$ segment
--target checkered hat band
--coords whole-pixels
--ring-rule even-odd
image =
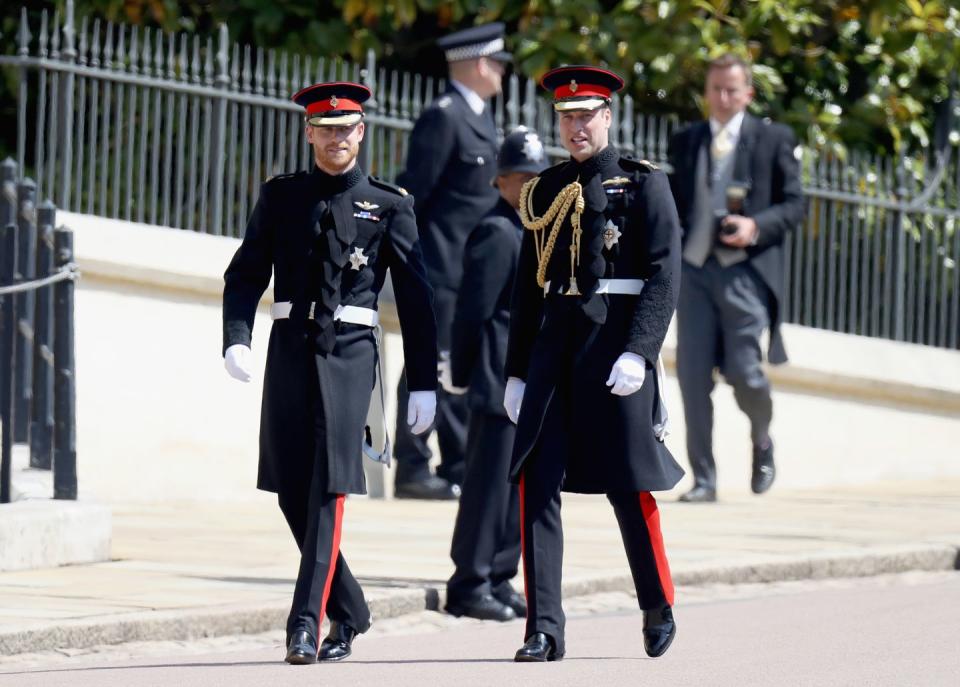
[[[451,62],[478,58],[494,54],[503,51],[505,46],[503,38],[498,38],[488,42],[471,44],[450,49],[445,51],[446,60]]]
[[[311,103],[306,106],[306,113],[308,117],[314,115],[337,111],[356,112],[363,112],[362,104],[350,99],[337,97],[339,98],[326,98],[322,100]]]

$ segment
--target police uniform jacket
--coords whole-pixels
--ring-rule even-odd
[[[431,304],[432,292],[425,275],[411,198],[396,187],[367,176],[357,167],[335,178],[318,169],[276,177],[264,183],[241,244],[225,273],[224,306],[224,349],[233,344],[249,344],[257,305],[273,273],[275,301],[294,303],[290,318],[274,321],[268,348],[261,417],[258,488],[277,492],[287,480],[301,478],[301,461],[313,461],[326,470],[324,490],[329,493],[366,493],[361,450],[365,421],[375,380],[376,342],[373,328],[337,321],[335,345],[329,353],[320,354],[315,347],[316,324],[309,319],[310,302],[327,296],[330,303],[375,309],[389,268],[402,332],[408,384],[411,390],[433,390],[436,385],[436,331]],[[356,270],[348,257],[359,249],[368,261]],[[311,398],[322,403],[322,427],[316,427],[319,414],[311,410]],[[314,437],[326,438],[313,455]]]
[[[768,357],[771,363],[781,363],[787,360],[779,326],[782,319],[781,306],[785,287],[783,243],[788,232],[799,225],[804,215],[804,203],[797,159],[795,155],[796,139],[788,127],[745,114],[734,158],[733,179],[747,183],[750,187],[744,203],[744,215],[754,218],[759,232],[756,245],[747,247],[748,261],[769,288],[772,298],[769,305],[771,328]],[[676,133],[670,141],[668,153],[671,169],[670,180],[683,230],[687,232],[695,220],[694,206],[696,170],[702,147],[711,145],[710,123],[704,120]]]
[[[542,216],[564,186],[579,179],[586,205],[581,218],[583,233],[577,278],[582,297],[557,294],[569,285],[571,227],[568,213],[558,238],[545,277],[551,282],[548,296],[538,285],[534,232],[525,229],[513,302],[506,374],[527,381],[519,418],[511,474],[518,480],[523,463],[537,443],[550,404],[567,403],[573,413],[565,444],[567,456],[564,490],[588,493],[663,490],[673,487],[684,474],[662,442],[657,440],[652,427],[659,397],[654,368],[678,298],[680,271],[679,223],[666,175],[651,165],[622,157],[610,146],[583,163],[570,160],[543,171],[530,199],[534,215]],[[641,389],[629,396],[612,395],[605,383],[617,358],[625,351],[640,355],[647,361],[647,374]],[[608,295],[597,293],[598,278],[641,279],[646,283],[640,295]],[[604,232],[614,226],[621,235],[609,248],[604,244]]]
[[[453,323],[451,354],[451,373],[454,386],[468,387],[467,400],[472,410],[506,417],[503,404],[505,384],[504,369],[510,313],[510,301],[513,289],[516,266],[520,250],[522,226],[517,211],[502,198],[470,234],[465,249],[463,263],[463,281],[458,294]]]
[[[459,91],[452,85],[442,96],[433,101],[417,120],[410,138],[405,171],[398,178],[398,182],[413,195],[427,269],[432,285],[456,290],[459,286],[462,274],[462,253],[468,234],[497,201],[498,193],[490,184],[496,172],[497,140],[495,126],[488,107],[479,115],[475,114]]]

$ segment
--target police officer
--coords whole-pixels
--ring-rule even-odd
[[[509,484],[508,477],[515,426],[507,417],[503,405],[505,378],[504,372],[510,304],[516,264],[520,250],[522,230],[518,209],[521,186],[546,168],[543,144],[535,133],[522,126],[505,137],[498,156],[496,183],[501,199],[472,232],[465,247],[462,282],[455,309],[449,362],[441,363],[443,388],[453,394],[466,392],[470,410],[465,477],[451,545],[451,556],[457,568],[447,584],[446,610],[454,615],[505,621],[526,614],[525,599],[511,587],[510,581],[517,573],[520,555],[519,505],[516,485]]]
[[[563,67],[546,73],[541,85],[553,92],[561,142],[572,158],[547,170],[525,187],[519,205],[525,229],[513,302],[506,371],[505,406],[510,417],[518,422],[510,475],[520,483],[523,557],[528,614],[524,644],[516,654],[515,661],[556,661],[564,656],[564,617],[560,599],[562,555],[560,492],[605,493],[614,508],[643,615],[643,640],[647,655],[660,656],[668,649],[676,630],[672,612],[673,588],[660,529],[657,505],[650,491],[671,489],[684,474],[662,442],[666,426],[657,365],[661,346],[679,295],[679,223],[666,175],[648,163],[625,158],[609,144],[610,96],[624,84],[613,72],[593,67]]]
[[[449,351],[454,305],[462,277],[463,251],[467,236],[497,200],[497,191],[490,185],[496,170],[497,135],[489,99],[500,91],[505,66],[511,55],[504,51],[503,25],[497,22],[448,35],[437,42],[447,58],[450,79],[448,89],[419,116],[411,135],[405,170],[397,179],[415,197],[415,205],[429,278],[435,293],[434,305],[441,351]],[[397,425],[395,495],[401,498],[456,499],[463,478],[468,410],[465,399],[439,392],[436,426],[442,462],[435,476],[428,469],[431,453],[426,444],[429,434],[414,437],[400,421]],[[406,389],[402,380],[398,390],[399,418],[406,403]]]
[[[361,453],[366,418],[377,365],[377,300],[389,268],[403,336],[410,401],[407,419],[412,433],[424,432],[434,420],[436,369],[435,326],[411,197],[397,187],[367,176],[355,162],[364,131],[363,104],[372,94],[365,86],[349,83],[314,84],[296,93],[292,99],[306,109],[305,135],[313,150],[315,166],[309,171],[275,177],[264,183],[241,244],[226,271],[223,304],[225,366],[233,377],[249,382],[251,333],[258,303],[273,273],[275,302],[271,307],[273,326],[268,347],[261,420],[258,488],[275,493],[302,555],[287,626],[287,662],[296,664],[340,660],[350,654],[353,637],[368,630],[371,617],[362,591],[339,549],[345,494],[366,492]],[[317,637],[324,614],[330,616],[330,633],[318,647]]]

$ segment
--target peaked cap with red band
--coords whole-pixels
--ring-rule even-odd
[[[623,88],[624,80],[613,72],[605,69],[591,66],[576,65],[557,68],[545,74],[541,80],[541,85],[554,93],[554,109],[559,112],[571,110],[593,110],[610,102],[612,94]]]
[[[292,100],[305,109],[307,122],[314,126],[350,126],[360,121],[363,116],[362,104],[372,96],[371,90],[364,85],[350,82],[333,82],[316,84],[302,89],[292,96]]]

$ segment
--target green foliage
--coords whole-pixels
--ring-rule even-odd
[[[495,19],[507,22],[518,72],[537,78],[551,67],[566,63],[604,63],[624,75],[639,110],[676,113],[685,120],[702,116],[702,86],[707,61],[728,49],[750,57],[755,64],[756,112],[790,123],[801,138],[816,147],[908,151],[929,146],[936,104],[947,98],[949,77],[960,67],[960,11],[955,0],[325,0],[77,0],[77,12],[173,30],[211,30],[217,22],[226,21],[234,38],[247,43],[317,55],[362,57],[370,47],[390,66],[434,74],[442,73],[443,64],[431,47],[436,37],[451,30]],[[5,52],[10,52],[18,9],[11,1],[0,12]],[[64,5],[57,2],[29,2],[33,12],[41,5]]]

